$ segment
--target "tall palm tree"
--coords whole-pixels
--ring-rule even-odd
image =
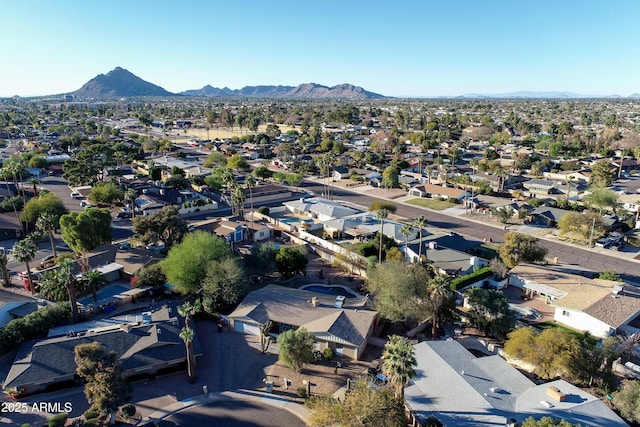
[[[43,212],[39,217],[36,222],[36,228],[41,231],[48,233],[54,259],[57,257],[57,251],[55,243],[54,233],[59,224],[59,218],[55,214],[47,212]]]
[[[123,196],[125,201],[128,201],[130,204],[132,220],[135,216],[135,206],[134,202],[137,197],[138,196],[136,191],[132,189],[127,189],[129,190],[125,191]]]
[[[567,203],[569,202],[571,187],[571,185],[572,181],[576,178],[572,175],[571,175],[566,178],[567,191],[567,196],[566,194]]]
[[[36,197],[38,196],[38,189],[37,185],[41,182],[38,178],[32,178],[28,181],[32,184],[33,188],[33,196]]]
[[[14,257],[17,261],[25,263],[27,271],[27,277],[31,292],[32,295],[35,295],[35,288],[31,281],[31,272],[29,264],[35,257],[37,251],[37,247],[34,242],[26,238],[14,244],[12,251]]]
[[[411,379],[416,377],[415,367],[417,363],[414,351],[414,348],[406,338],[396,335],[391,335],[384,348],[382,359],[382,371],[396,388],[396,397],[404,399],[404,385],[408,383]]]
[[[384,221],[388,216],[388,211],[385,207],[376,211],[376,218],[380,220],[379,243],[379,263],[382,263],[382,255],[383,235]]]
[[[414,226],[418,228],[419,238],[419,259],[421,263],[422,261],[422,251],[423,233],[423,229],[427,223],[427,219],[423,216],[425,215],[421,215],[417,217],[416,217],[413,222]]]
[[[187,369],[188,377],[191,384],[195,383],[195,376],[193,371],[192,360],[193,347],[194,331],[189,327],[185,326],[181,331],[179,335],[185,344],[186,351]]]
[[[249,190],[250,199],[251,219],[252,224],[253,222],[253,212],[254,208],[253,201],[252,189],[256,187],[257,183],[254,177],[250,175],[246,177],[245,181],[245,185],[248,190]]]
[[[441,309],[445,299],[449,294],[450,289],[449,286],[449,279],[447,275],[439,274],[429,281],[429,290],[430,300],[433,312],[432,313],[432,337],[437,334],[440,327],[441,313]]]
[[[434,172],[434,166],[432,165],[426,165],[424,169],[427,176],[428,184],[430,185],[433,172]]]
[[[404,224],[401,228],[400,232],[405,238],[405,251],[408,246],[408,239],[409,235],[411,235],[413,231],[413,227],[412,226],[408,224]]]
[[[499,178],[499,185],[498,189],[499,193],[503,192],[506,181],[509,177],[509,172],[505,169],[501,168],[496,171],[495,175]]]

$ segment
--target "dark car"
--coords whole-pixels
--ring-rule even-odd
[[[130,212],[118,212],[116,216],[117,218],[121,219],[128,218],[132,218],[132,213]]]

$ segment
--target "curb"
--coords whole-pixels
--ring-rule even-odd
[[[306,423],[308,422],[309,412],[304,405],[288,399],[268,393],[256,390],[239,389],[235,391],[227,391],[215,393],[209,393],[182,400],[172,404],[160,410],[154,412],[143,419],[141,423],[143,425],[149,422],[154,422],[161,421],[174,414],[191,407],[201,405],[206,403],[224,400],[242,400],[264,404],[279,408],[284,409],[296,416]]]

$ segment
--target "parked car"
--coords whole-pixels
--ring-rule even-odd
[[[621,241],[615,241],[610,244],[609,249],[618,251],[621,250],[624,245],[625,244]]]
[[[131,248],[131,246],[130,242],[124,241],[126,242],[122,242],[119,246],[119,249],[126,250]]]
[[[117,218],[121,219],[128,218],[132,218],[132,213],[130,212],[118,212],[116,216]]]
[[[71,192],[70,195],[70,197],[74,199],[78,199],[82,197],[80,193],[76,192]]]
[[[610,246],[612,242],[611,243],[611,239],[607,238],[601,238],[603,239],[599,239],[595,244],[596,247],[600,247],[608,249]]]

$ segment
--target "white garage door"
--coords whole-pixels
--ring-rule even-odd
[[[235,321],[234,323],[234,327],[237,332],[259,336],[260,334],[260,330],[258,326],[239,321]]]

